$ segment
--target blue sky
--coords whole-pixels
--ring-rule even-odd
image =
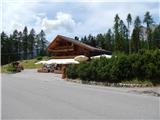
[[[126,23],[126,17],[128,13],[131,13],[133,20],[134,20],[136,16],[140,16],[140,17],[143,22],[144,15],[146,11],[150,11],[155,23],[160,23],[160,0],[133,0],[129,1],[125,0],[99,0],[99,2],[95,0],[83,0],[79,1],[67,0],[47,0],[47,2],[44,0],[3,0],[1,3],[1,21],[2,21],[0,25],[3,30],[8,33],[12,33],[14,29],[23,30],[24,26],[27,26],[29,29],[34,28],[38,33],[42,28],[46,33],[46,37],[48,41],[53,40],[56,35],[59,34],[71,37],[77,36],[81,37],[85,35],[91,34],[95,35],[99,33],[106,33],[109,28],[113,28],[113,23],[115,15],[118,13],[120,18]]]

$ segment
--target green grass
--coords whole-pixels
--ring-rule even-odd
[[[149,86],[156,86],[150,81],[152,80],[140,80],[136,78],[132,80],[128,80],[122,81],[122,83],[127,84],[137,84]]]
[[[40,64],[34,64],[37,62],[42,60],[38,60],[35,58],[36,59],[24,60],[18,61],[22,66],[23,64],[24,69],[33,69],[40,68],[43,66]],[[10,73],[6,70],[10,67],[10,64],[5,64],[7,65],[2,65],[1,67],[1,71],[0,72],[5,73]],[[47,57],[43,57],[43,60],[47,60],[48,58]]]
[[[5,65],[1,66],[0,72],[3,73],[11,73],[8,71],[9,65],[8,63],[7,65]]]
[[[27,60],[17,61],[21,63],[19,64],[22,64],[25,70],[26,69],[31,69],[43,67],[42,66],[41,64],[36,64],[34,63],[38,62],[38,60],[35,59],[30,59],[32,60]],[[40,59],[39,62],[40,61],[41,61]]]

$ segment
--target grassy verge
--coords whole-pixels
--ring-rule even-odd
[[[13,69],[10,64],[5,65],[1,66],[1,71],[0,72],[3,73],[15,73]],[[12,72],[10,71],[12,68]]]
[[[22,64],[25,70],[26,69],[33,69],[42,67],[42,65],[40,64],[34,64],[39,61],[35,59],[30,59],[32,60],[27,60],[19,61],[21,65]]]
[[[41,60],[33,59],[29,59],[31,60],[24,60],[18,61],[22,66],[23,64],[24,69],[33,69],[40,68],[43,66],[40,64],[34,64],[37,62]],[[12,64],[5,64],[7,65],[2,65],[1,67],[1,71],[0,72],[3,73],[10,73],[8,69],[10,69],[11,65]]]
[[[140,80],[136,78],[137,79],[129,80],[122,81],[122,84],[135,84],[149,86],[154,86],[156,85],[152,83],[151,80]]]
[[[150,81],[152,80],[141,80],[135,79],[131,80],[127,80],[120,83],[113,83],[103,82],[97,81],[99,82],[95,81],[86,81],[79,79],[68,79],[67,77],[67,81],[71,81],[72,82],[84,84],[93,85],[105,86],[118,87],[159,87],[160,85],[159,83],[157,83],[155,84]]]

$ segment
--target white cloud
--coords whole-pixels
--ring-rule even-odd
[[[89,12],[85,13],[85,16],[87,16],[87,19],[84,21],[82,26],[79,26],[78,30],[80,30],[87,35],[91,33],[92,34],[104,33],[107,32],[108,28],[112,28],[114,23],[114,18],[117,13],[121,19],[126,23],[126,18],[128,13],[131,13],[133,22],[136,16],[140,16],[141,18],[142,24],[143,22],[143,18],[146,11],[150,11],[151,15],[155,15],[153,16],[154,20],[157,16],[159,7],[158,9],[157,7],[155,8],[148,5],[150,4],[140,3],[134,3],[130,4],[126,2],[127,3],[85,3],[87,7],[87,11]]]
[[[60,12],[58,12],[56,16],[56,17],[57,18],[52,20],[47,18],[47,17],[42,20],[42,27],[47,33],[51,33],[52,31],[61,29],[62,28],[66,30],[68,32],[73,32],[76,24],[77,23],[73,20],[72,15],[66,13]]]
[[[52,39],[54,37],[58,34],[60,34],[72,37],[77,36],[82,36],[90,34],[90,33],[94,35],[100,33],[105,33],[108,29],[113,27],[113,23],[114,19],[116,13],[118,13],[120,17],[124,22],[126,21],[126,17],[128,13],[131,13],[133,20],[137,15],[141,16],[142,20],[146,11],[150,11],[154,18],[158,18],[157,13],[158,15],[158,7],[154,7],[149,3],[138,3],[134,0],[136,2],[131,1],[134,3],[123,2],[115,3],[118,1],[114,1],[106,2],[108,1],[101,2],[94,0],[94,2],[89,2],[89,0],[86,0],[86,2],[75,2],[75,0],[69,4],[64,2],[57,2],[50,0],[47,1],[43,0],[3,0],[4,2],[2,6],[3,8],[2,20],[3,22],[2,29],[9,33],[12,33],[14,29],[23,30],[26,25],[29,29],[33,28],[35,29],[37,33],[43,28],[46,32],[46,36],[48,39]]]
[[[36,8],[35,6],[39,5],[38,4],[38,2],[35,2],[31,4],[27,4],[19,0],[13,1],[7,1],[9,0],[5,1],[4,2],[2,6],[3,7],[2,22],[2,27],[5,32],[10,33],[14,30],[16,29],[21,30],[23,30],[24,26],[25,26],[29,27],[27,28],[36,27],[35,29],[39,28],[35,26],[33,26],[33,22],[38,21],[35,19],[36,11],[35,12]]]

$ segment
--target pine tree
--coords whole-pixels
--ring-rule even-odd
[[[120,20],[120,29],[119,34],[120,38],[118,43],[119,45],[119,51],[121,51],[125,52],[126,50],[126,44],[125,44],[127,40],[126,39],[126,30],[127,32],[126,28],[127,29],[125,25],[124,24],[123,20]]]
[[[41,55],[45,55],[46,52],[45,49],[47,46],[46,45],[47,41],[45,37],[45,34],[43,30],[41,30],[41,32],[39,34],[39,39],[40,53]]]
[[[23,36],[21,30],[18,34],[18,38],[19,44],[18,51],[19,55],[20,59],[19,57],[20,60],[23,59]]]
[[[153,43],[153,49],[159,48],[160,50],[160,23],[155,29],[152,35]]]
[[[13,44],[12,48],[14,49],[12,49],[14,56],[13,56],[15,61],[20,59],[19,53],[18,49],[19,51],[19,42],[20,44],[18,37],[18,31],[16,30],[14,30],[12,38],[12,46]]]
[[[3,31],[1,34],[1,63],[2,65],[8,63],[8,55],[9,57],[8,51],[8,46],[9,48],[8,44],[9,46],[8,42],[8,38],[7,34]]]
[[[120,49],[119,43],[120,41],[119,28],[120,23],[120,19],[118,15],[119,14],[116,14],[114,22],[115,22],[114,27],[114,37],[115,35],[114,49],[115,51],[119,51]]]
[[[86,44],[88,44],[87,39],[87,37],[85,35],[84,38],[82,36],[81,41],[82,42]]]
[[[127,16],[127,20],[126,18],[127,22],[128,32],[128,38],[129,48],[129,52],[131,55],[131,45],[130,32],[130,26],[132,23],[132,18],[130,12]]]
[[[150,12],[147,11],[144,17],[144,18],[143,22],[146,23],[147,28],[147,32],[146,30],[147,34],[148,48],[149,49],[151,49],[151,43],[152,45],[151,40],[151,31],[150,26],[153,22],[152,15],[151,17]]]
[[[23,31],[23,42],[22,40],[23,48],[23,59],[27,59],[28,57],[28,30],[26,26]]]
[[[3,31],[1,34],[1,50],[2,54],[7,52],[7,47],[6,46],[8,41],[8,37],[6,33]]]
[[[7,44],[8,48],[8,53],[7,51],[8,57],[8,63],[14,61],[15,61],[15,51],[14,53],[15,48],[14,48],[13,35],[11,33],[8,39],[8,46]]]
[[[111,29],[108,29],[108,31],[105,35],[105,40],[104,45],[105,43],[105,49],[107,50],[112,51],[113,47],[112,44],[113,46],[113,42],[112,33]]]
[[[31,56],[29,57],[33,58],[33,51],[34,53],[33,49],[34,51],[35,38],[36,34],[35,36],[35,30],[32,28],[28,37],[28,42],[29,52]]]
[[[35,39],[35,43],[36,55],[37,57],[40,53],[40,39],[39,35],[40,34],[36,35]]]
[[[150,26],[153,22],[152,15],[151,17],[150,12],[147,11],[144,17],[144,18],[143,22],[146,23],[148,29]]]
[[[153,42],[154,42],[152,38],[152,32],[151,28],[148,28],[147,31],[147,35],[148,43],[148,47],[149,49],[153,49]]]
[[[131,44],[132,52],[133,52],[137,53],[140,47],[140,28],[141,22],[139,16],[137,16],[134,23],[134,27],[132,35]]]
[[[124,51],[125,53],[129,53],[129,43],[128,34],[128,30],[125,24],[123,26],[123,33],[124,43],[123,47],[124,45]]]
[[[102,34],[98,34],[96,37],[96,41],[97,47],[104,49],[105,49],[105,38]],[[95,46],[96,46],[96,45],[95,44]]]
[[[94,47],[96,47],[96,42],[95,37],[90,34],[89,35],[87,40],[88,42],[88,44]]]

